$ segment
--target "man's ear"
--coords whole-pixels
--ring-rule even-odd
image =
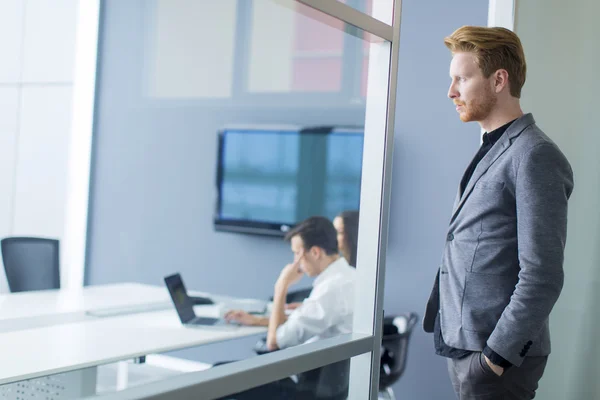
[[[504,69],[498,69],[493,75],[494,80],[493,78],[494,89],[495,93],[500,93],[504,88],[508,89],[509,85],[509,77],[508,72]]]
[[[313,246],[310,250],[311,255],[316,259],[317,259],[321,256],[322,252],[322,250],[317,246]]]

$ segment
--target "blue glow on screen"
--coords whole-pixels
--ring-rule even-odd
[[[362,132],[337,130],[328,134],[311,133],[283,130],[227,130],[223,136],[221,165],[220,200],[220,219],[294,224],[315,214],[331,218],[345,210],[358,209],[359,205],[363,142]]]

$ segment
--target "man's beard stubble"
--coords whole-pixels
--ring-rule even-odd
[[[479,121],[485,120],[489,115],[497,103],[497,99],[490,91],[486,91],[485,94],[481,100],[478,99],[473,101],[468,104],[461,102],[454,101],[455,104],[463,106],[464,112],[459,114],[459,118],[464,122]]]

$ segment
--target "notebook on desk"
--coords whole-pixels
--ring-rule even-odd
[[[164,278],[165,283],[169,292],[177,313],[182,324],[186,326],[215,327],[219,326],[224,327],[235,327],[237,324],[230,323],[221,318],[201,317],[196,315],[193,308],[194,303],[188,294],[180,274],[177,273]]]

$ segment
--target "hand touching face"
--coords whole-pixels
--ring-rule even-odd
[[[301,251],[296,254],[292,263],[286,265],[281,272],[278,281],[278,283],[288,286],[292,285],[296,283],[301,279],[304,274],[300,266],[301,261],[304,257],[304,253],[302,249]]]

